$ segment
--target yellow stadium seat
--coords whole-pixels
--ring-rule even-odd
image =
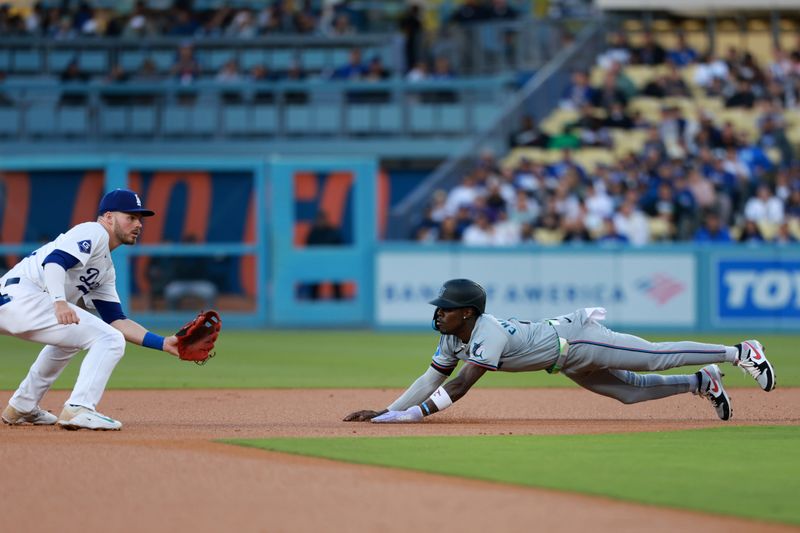
[[[562,133],[566,124],[573,122],[578,118],[579,114],[577,111],[568,109],[560,109],[556,109],[541,121],[540,126],[542,130],[550,135],[556,135]]]
[[[637,88],[643,88],[646,84],[657,76],[662,71],[655,67],[647,65],[630,65],[624,68],[624,72],[631,80]]]
[[[598,164],[612,164],[615,160],[614,154],[610,149],[604,148],[589,147],[577,149],[572,152],[572,157],[574,161],[589,171],[593,171],[597,168]]]

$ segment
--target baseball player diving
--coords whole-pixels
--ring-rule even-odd
[[[154,212],[144,208],[138,194],[128,189],[117,189],[105,194],[100,203],[96,222],[80,223],[38,249],[18,263],[0,279],[0,333],[44,344],[43,348],[1,416],[6,424],[59,425],[67,429],[120,430],[122,423],[96,411],[111,373],[123,355],[126,341],[177,355],[176,336],[160,337],[124,315],[115,286],[115,270],[110,253],[121,245],[134,245],[143,229],[143,218],[153,216]],[[74,355],[81,350],[88,350],[81,366],[76,384],[59,417],[40,408],[39,403]],[[85,307],[96,309],[100,318],[78,306],[80,300]]]
[[[654,343],[632,335],[615,332],[602,325],[606,312],[604,308],[585,308],[557,318],[535,322],[511,318],[503,320],[485,313],[486,293],[480,285],[468,279],[455,279],[445,282],[437,297],[429,303],[436,306],[432,326],[442,334],[430,367],[398,398],[383,411],[361,410],[347,415],[343,421],[371,421],[377,423],[420,422],[425,417],[446,409],[461,398],[488,371],[522,372],[544,370],[550,373],[561,372],[584,388],[629,404],[690,392],[709,399],[720,419],[729,420],[732,415],[731,401],[722,384],[722,373],[716,363],[729,362],[750,374],[764,391],[771,391],[776,385],[774,370],[764,354],[763,346],[757,340],[747,340],[733,346],[728,346],[687,341]],[[664,370],[685,365],[706,365],[692,375],[639,374],[635,372]],[[458,376],[444,384],[460,360],[465,362]]]

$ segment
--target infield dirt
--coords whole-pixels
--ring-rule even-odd
[[[577,389],[475,389],[455,407],[420,424],[395,426],[340,422],[349,411],[381,407],[397,397],[397,390],[289,390],[109,391],[105,396],[99,410],[124,422],[122,432],[71,432],[52,427],[0,427],[2,531],[119,532],[270,532],[293,531],[335,532],[484,531],[591,531],[598,532],[702,530],[708,532],[798,532],[800,528],[628,503],[602,498],[273,453],[218,443],[213,439],[291,436],[351,436],[533,434],[635,432],[711,427],[721,425],[707,401],[688,395],[629,406]],[[735,425],[800,424],[795,406],[800,405],[800,389],[779,389],[767,395],[755,389],[733,389]],[[57,414],[68,393],[59,390],[46,396],[43,406]],[[0,398],[4,405],[11,393],[6,391]]]

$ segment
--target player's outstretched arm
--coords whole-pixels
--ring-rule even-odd
[[[407,409],[398,411],[391,410],[370,420],[374,423],[396,423],[419,422],[425,417],[449,407],[453,403],[462,397],[487,370],[473,364],[466,364],[456,378],[439,388],[426,400],[419,405],[413,405]]]
[[[154,349],[161,350],[176,356],[178,355],[177,344],[177,339],[174,335],[163,338],[150,332],[140,324],[127,318],[112,321],[111,325],[122,333],[126,341]]]
[[[414,381],[404,393],[385,409],[381,411],[364,410],[354,412],[346,416],[343,421],[368,421],[389,411],[401,411],[419,403],[426,398],[444,382],[447,376],[430,367],[418,379]]]

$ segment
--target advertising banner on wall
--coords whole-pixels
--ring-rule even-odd
[[[430,323],[433,309],[427,302],[435,297],[441,284],[448,279],[464,277],[478,281],[487,291],[487,312],[499,317],[514,317],[534,320],[557,316],[582,307],[602,306],[608,309],[608,323],[636,327],[695,327],[695,256],[690,253],[660,254],[634,253],[516,253],[498,252],[486,253],[466,251],[453,253],[389,251],[380,251],[376,260],[375,314],[377,326],[424,326]]]
[[[712,313],[714,325],[720,326],[742,324],[769,326],[780,326],[784,323],[800,324],[800,257],[775,257],[771,258],[719,258],[712,262],[711,270],[714,308]]]

